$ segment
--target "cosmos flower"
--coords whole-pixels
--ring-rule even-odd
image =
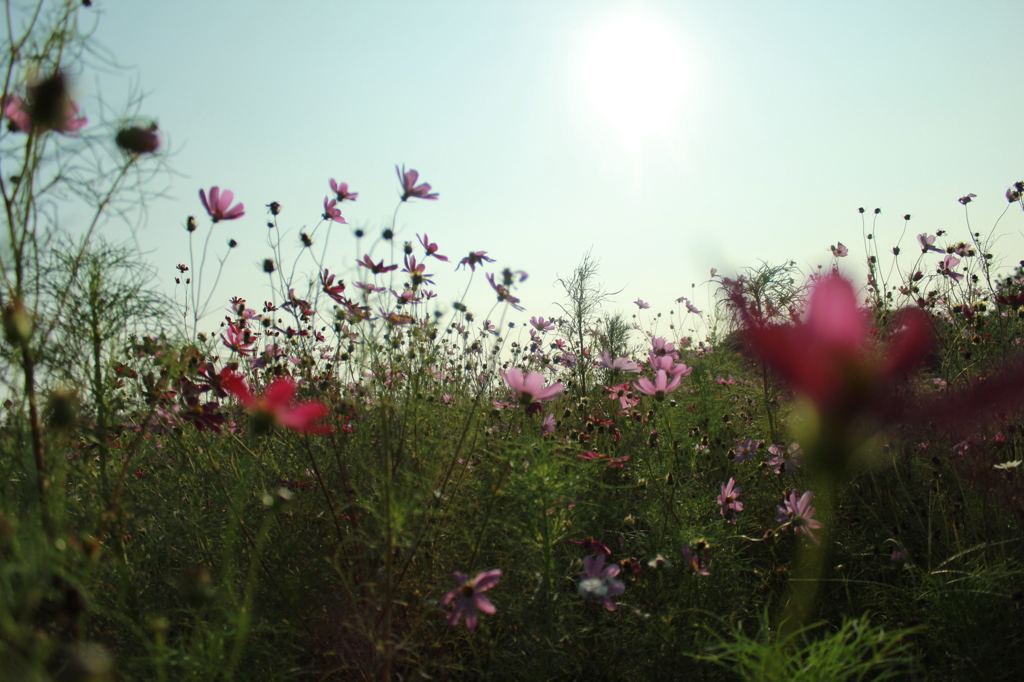
[[[733,298],[745,323],[746,339],[753,350],[798,391],[807,396],[822,412],[844,412],[849,417],[854,413],[872,410],[880,393],[920,365],[930,348],[930,327],[925,314],[917,309],[903,310],[896,319],[893,332],[883,352],[874,353],[870,343],[872,336],[867,319],[860,309],[852,283],[835,274],[823,277],[813,284],[803,320],[793,325],[770,324],[756,318],[739,299]]]
[[[744,509],[743,503],[737,500],[742,488],[735,484],[735,480],[731,477],[728,482],[721,485],[721,493],[717,500],[721,508],[720,513],[729,523],[736,524],[736,515]]]
[[[231,208],[234,197],[233,191],[227,190],[221,191],[217,185],[210,189],[209,198],[203,189],[199,189],[199,195],[204,206],[214,223],[224,220],[232,220],[244,216],[244,204],[240,203]]]
[[[348,223],[343,217],[340,209],[337,208],[338,200],[334,199],[329,200],[329,197],[325,197],[324,202],[324,212],[323,216],[325,220],[332,220],[339,223],[346,224]]]
[[[806,534],[816,545],[821,543],[813,531],[822,528],[823,524],[814,518],[816,510],[811,504],[814,495],[811,491],[807,491],[800,495],[792,491],[784,501],[784,505],[779,506],[776,521],[784,524],[784,527],[791,527],[796,532]]]
[[[429,200],[437,200],[439,193],[430,193],[431,185],[426,183],[416,185],[419,175],[416,170],[405,171],[404,164],[400,171],[396,164],[396,171],[402,185],[403,193],[401,200],[406,201],[410,198],[414,197]]]
[[[494,569],[477,574],[471,581],[464,573],[456,571],[452,573],[458,587],[448,592],[441,603],[446,606],[454,601],[454,607],[447,620],[448,625],[454,627],[465,613],[466,626],[470,634],[474,634],[478,623],[477,611],[493,615],[496,611],[496,606],[482,593],[494,587],[500,580],[502,573],[500,569]]]
[[[616,562],[605,567],[605,553],[600,553],[595,556],[585,557],[583,561],[584,572],[579,574],[578,592],[584,598],[599,601],[608,611],[615,611],[618,607],[611,596],[622,594],[625,590],[625,584],[615,578],[622,570]]]
[[[532,372],[525,374],[518,368],[514,367],[502,374],[510,388],[516,395],[519,402],[524,405],[530,405],[536,402],[541,402],[553,399],[563,391],[563,386],[560,382],[544,388],[545,376],[538,372]]]
[[[355,201],[358,196],[358,193],[350,192],[347,183],[338,183],[332,178],[330,182],[331,191],[335,193],[338,203],[347,200]]]
[[[235,396],[255,419],[255,431],[265,430],[272,423],[300,433],[329,434],[332,430],[330,425],[318,423],[322,419],[330,414],[330,408],[318,401],[308,401],[296,405],[292,403],[298,388],[290,377],[278,377],[268,385],[261,396],[255,396],[245,382],[242,376],[225,369],[221,376],[221,383],[225,390]]]

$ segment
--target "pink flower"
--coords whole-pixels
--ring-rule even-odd
[[[594,556],[585,557],[583,561],[585,571],[579,575],[578,593],[585,598],[598,601],[609,611],[617,610],[617,605],[611,597],[625,592],[625,584],[615,578],[622,568],[616,563],[605,566],[605,554],[601,553]]]
[[[638,373],[642,370],[636,362],[631,361],[627,358],[623,357],[612,359],[608,350],[601,352],[598,362],[599,365],[608,369],[632,373]]]
[[[729,481],[721,486],[721,493],[718,499],[718,503],[721,507],[720,514],[724,516],[729,523],[736,524],[736,514],[743,511],[744,507],[743,503],[737,500],[742,488],[736,485],[734,479],[730,477]]]
[[[816,509],[811,504],[814,494],[810,491],[806,491],[800,496],[795,492],[790,493],[783,505],[778,507],[779,514],[776,518],[777,522],[783,523],[785,527],[791,527],[796,532],[806,534],[816,545],[821,543],[813,531],[824,527],[821,522],[813,518],[816,513]]]
[[[325,197],[324,202],[324,211],[323,218],[326,220],[332,220],[339,223],[346,224],[347,222],[343,217],[340,209],[336,207],[338,201],[337,199],[329,200],[329,197]]]
[[[938,268],[938,272],[954,280],[954,282],[958,282],[963,279],[964,275],[958,273],[953,270],[960,262],[960,260],[951,254],[947,254],[939,265]]]
[[[840,242],[838,242],[837,245],[830,247],[833,256],[837,258],[844,257],[848,256],[848,248]]]
[[[437,244],[430,242],[429,238],[427,234],[423,234],[422,236],[418,235],[416,236],[426,251],[426,256],[431,256],[441,261],[448,262],[448,257],[437,253],[439,248]]]
[[[32,121],[27,109],[24,101],[17,95],[11,95],[0,100],[0,102],[3,106],[3,113],[9,120],[10,128],[15,131],[27,133],[32,129]]]
[[[343,280],[338,280],[338,284],[334,284],[336,275],[332,274],[325,268],[321,275],[321,282],[323,291],[335,301],[339,303],[343,303],[343,298],[342,294],[345,289],[345,284]]]
[[[225,369],[221,374],[221,385],[239,400],[249,413],[256,418],[255,429],[260,432],[273,424],[301,433],[328,434],[332,431],[330,425],[316,423],[330,414],[330,408],[318,401],[307,401],[294,406],[292,402],[297,390],[295,382],[289,377],[279,377],[267,386],[262,396],[254,396],[242,376]]]
[[[398,265],[392,265],[385,267],[383,264],[383,259],[378,263],[374,263],[369,255],[367,253],[362,260],[357,260],[357,264],[370,269],[375,274],[381,274],[398,269]]]
[[[531,317],[530,324],[536,329],[543,332],[554,330],[554,325],[551,321],[541,317]]]
[[[350,192],[347,183],[337,183],[333,178],[329,180],[331,189],[335,194],[338,202],[341,202],[347,200],[355,201],[359,193]]]
[[[649,304],[640,299],[636,299],[638,300],[633,303],[638,306],[639,309],[649,309]]]
[[[446,606],[454,601],[455,605],[447,620],[448,625],[454,627],[465,613],[466,627],[471,634],[475,633],[478,622],[477,611],[493,615],[497,610],[492,602],[481,593],[490,589],[498,583],[502,574],[501,569],[494,569],[480,573],[470,581],[467,575],[457,571],[452,573],[458,587],[448,592],[441,603]]]
[[[551,400],[563,391],[563,387],[560,382],[544,388],[544,375],[538,372],[531,372],[525,375],[519,368],[513,367],[502,375],[511,389],[517,396],[518,401],[522,404],[528,406],[534,403]]]
[[[253,352],[252,348],[258,335],[253,333],[243,326],[236,325],[234,322],[229,322],[227,328],[222,336],[224,346],[243,356],[251,356]]]
[[[239,218],[244,215],[244,205],[240,203],[233,207],[230,206],[234,198],[233,192],[229,190],[224,190],[222,194],[218,186],[213,186],[210,191],[208,200],[206,193],[201,188],[199,191],[200,198],[204,206],[214,223],[224,220],[231,220]]]
[[[927,233],[923,233],[916,236],[923,253],[930,252],[943,253],[943,251],[934,245],[936,239],[936,235],[928,235]]]
[[[664,400],[665,396],[676,389],[681,383],[682,375],[675,375],[669,382],[667,372],[663,369],[658,369],[654,383],[646,377],[642,377],[634,382],[634,386],[639,392],[652,397],[659,401]]]
[[[15,95],[0,99],[4,114],[9,120],[12,129],[19,132],[30,132],[34,125],[41,130],[51,129],[63,134],[80,131],[88,123],[88,119],[78,116],[80,109],[78,104],[69,98],[63,90],[63,83],[57,91],[46,90],[42,95],[46,83],[56,81],[49,79],[44,84],[30,89],[30,99],[37,101],[34,107]],[[53,116],[59,111],[59,115]],[[32,97],[34,91],[36,96]]]
[[[850,282],[837,275],[828,275],[814,283],[803,320],[795,325],[768,324],[756,317],[739,298],[732,297],[744,321],[746,338],[751,348],[795,388],[804,394],[822,411],[843,411],[847,416],[874,408],[885,389],[919,365],[930,348],[930,328],[925,314],[917,309],[904,309],[896,320],[895,330],[883,352],[873,353],[869,344],[871,337],[868,321],[858,306],[857,296]]]
[[[402,184],[403,192],[401,200],[404,201],[412,197],[422,198],[429,200],[437,200],[439,193],[430,193],[431,185],[424,183],[416,186],[418,178],[418,172],[414,170],[405,171],[403,164],[401,172],[396,164],[396,172]]]
[[[414,289],[424,283],[435,284],[430,278],[434,274],[425,273],[426,263],[418,263],[414,255],[406,255],[404,261],[405,266],[402,271],[409,274]]]

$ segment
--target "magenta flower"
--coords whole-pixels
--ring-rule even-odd
[[[331,191],[335,193],[338,203],[347,200],[355,201],[359,193],[350,192],[347,183],[338,183],[332,178],[330,182]]]
[[[579,574],[578,592],[584,598],[598,601],[609,611],[617,610],[617,605],[611,597],[625,592],[625,584],[615,578],[622,568],[616,563],[605,566],[605,554],[601,553],[594,556],[585,557],[583,561],[585,571]]]
[[[544,375],[538,372],[531,372],[525,375],[519,368],[513,367],[502,375],[511,389],[517,396],[518,401],[526,406],[553,399],[563,391],[563,386],[560,382],[544,388]]]
[[[323,218],[326,220],[332,220],[337,223],[347,224],[347,222],[343,217],[340,209],[337,208],[338,200],[336,199],[329,200],[329,197],[325,197],[324,202],[324,211]]]
[[[495,259],[491,258],[486,255],[487,251],[478,251],[476,252],[470,252],[468,256],[462,259],[456,267],[457,271],[462,265],[468,265],[474,273],[476,265],[486,262],[495,262]]]
[[[816,509],[811,504],[814,494],[810,491],[806,491],[800,496],[794,491],[784,500],[784,505],[778,507],[779,512],[776,521],[794,529],[794,531],[805,534],[816,544],[820,544],[820,539],[812,532],[823,527],[821,522],[813,518],[816,513]]]
[[[380,274],[399,269],[397,265],[383,266],[383,259],[378,263],[374,263],[369,255],[367,253],[362,260],[357,260],[357,264],[367,268],[371,270],[373,274]]]
[[[958,202],[965,206],[972,201],[973,198],[976,198],[977,195],[973,193],[970,193],[966,195],[959,198]]]
[[[926,315],[918,309],[905,309],[896,320],[894,332],[883,352],[873,353],[869,344],[872,336],[867,319],[860,309],[854,287],[839,275],[829,275],[818,280],[811,290],[804,320],[794,325],[769,324],[758,318],[745,305],[740,295],[731,296],[744,320],[746,337],[750,347],[795,388],[804,394],[822,411],[841,412],[847,416],[879,407],[879,400],[887,388],[919,365],[930,348],[930,328]]]
[[[227,327],[222,337],[224,345],[231,350],[243,356],[251,356],[253,352],[253,346],[258,336],[243,326],[237,325],[233,322],[229,322]]]
[[[728,482],[721,486],[721,493],[718,499],[718,503],[721,507],[720,514],[726,518],[727,522],[734,524],[736,523],[736,515],[744,509],[743,503],[737,500],[742,488],[735,484],[735,480],[731,477]]]
[[[455,627],[464,613],[467,628],[470,634],[474,634],[478,623],[477,611],[493,615],[497,610],[492,602],[481,593],[490,589],[498,583],[502,574],[501,569],[494,569],[480,573],[470,581],[467,575],[457,571],[452,573],[458,587],[448,592],[441,603],[446,606],[454,600],[455,605],[447,620],[448,625]]]
[[[412,197],[422,198],[429,200],[437,200],[439,193],[430,193],[431,185],[425,183],[416,185],[419,175],[416,170],[405,171],[403,164],[401,172],[396,164],[396,172],[402,184],[403,192],[401,200],[405,201]]]
[[[848,248],[839,241],[836,245],[830,247],[833,256],[837,258],[844,257],[848,256]]]
[[[665,396],[676,389],[681,383],[682,375],[676,375],[669,382],[667,372],[662,369],[658,369],[654,383],[646,377],[642,377],[634,382],[634,386],[639,392],[652,397],[659,401],[664,400]]]
[[[244,215],[244,204],[239,203],[233,207],[230,206],[234,198],[233,192],[225,189],[222,193],[218,186],[213,186],[210,191],[208,200],[206,193],[201,188],[199,191],[200,198],[204,206],[214,223],[224,220],[231,220],[239,218]]]
[[[254,396],[243,377],[225,368],[221,375],[221,385],[239,400],[249,413],[256,418],[256,430],[264,429],[272,423],[300,433],[329,434],[332,430],[330,425],[317,423],[330,414],[330,408],[318,401],[308,401],[293,406],[293,399],[297,391],[296,383],[289,377],[279,377],[266,387],[262,396]]]
[[[441,261],[448,262],[448,257],[437,253],[439,248],[437,244],[430,242],[429,238],[427,234],[423,234],[423,236],[417,235],[419,241],[426,251],[426,256],[431,256]]]

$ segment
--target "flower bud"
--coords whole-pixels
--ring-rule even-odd
[[[115,136],[115,144],[128,154],[137,155],[156,152],[160,145],[160,139],[157,133],[157,125],[154,123],[147,127],[133,126],[121,129]]]

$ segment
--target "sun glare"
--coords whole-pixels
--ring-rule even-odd
[[[669,27],[646,14],[634,11],[624,15],[614,16],[588,30],[582,43],[581,62],[581,79],[588,105],[601,123],[615,130],[629,150],[637,150],[648,138],[657,137],[668,140],[674,136],[682,103],[687,93],[691,75],[689,62],[679,40]]]

